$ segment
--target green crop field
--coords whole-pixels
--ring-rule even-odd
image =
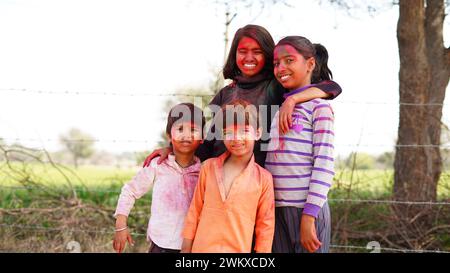
[[[125,168],[90,166],[81,166],[76,169],[70,166],[39,164],[0,163],[0,242],[0,251],[49,252],[67,252],[67,242],[74,240],[80,243],[84,252],[112,252],[111,244],[114,222],[113,214],[122,185],[131,179],[141,167]],[[393,223],[392,210],[389,204],[378,203],[352,202],[344,201],[351,199],[368,199],[387,200],[392,199],[393,170],[338,170],[329,196],[332,215],[332,244],[342,246],[331,250],[337,252],[354,251],[367,252],[365,246],[369,241],[385,239],[384,247],[409,248],[417,248],[430,247],[450,251],[449,206],[436,206],[432,208],[440,213],[432,224],[439,229],[431,235],[426,235],[412,246],[408,243],[394,245],[385,243],[397,239],[388,235]],[[145,252],[148,246],[145,239],[145,234],[150,211],[151,191],[137,202],[129,217],[129,224],[135,234],[136,245],[127,249],[128,252]],[[442,173],[438,186],[438,200],[446,202],[450,202],[450,172]],[[344,249],[344,245],[360,246],[360,249]]]
[[[31,186],[35,183],[39,186],[43,185],[47,187],[59,189],[67,189],[73,187],[80,191],[100,191],[104,190],[109,191],[120,191],[120,187],[125,183],[130,180],[133,176],[140,168],[139,166],[132,168],[122,168],[94,166],[82,166],[76,169],[69,166],[61,166],[55,167],[48,164],[13,164],[9,166],[0,163],[0,186],[19,187],[24,185]],[[391,195],[393,184],[393,170],[357,170],[353,171],[345,170],[337,170],[333,186],[330,192],[331,197],[340,197],[377,198],[388,197]],[[445,172],[441,176],[438,186],[438,199],[445,199],[450,197],[450,172]]]

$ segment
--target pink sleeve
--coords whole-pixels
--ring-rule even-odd
[[[123,215],[128,216],[135,203],[135,200],[140,198],[144,195],[150,190],[153,185],[155,177],[155,172],[153,164],[150,166],[142,169],[133,177],[131,181],[123,186],[118,201],[116,210],[114,216],[115,217],[120,214]]]

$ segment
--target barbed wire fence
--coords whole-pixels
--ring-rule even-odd
[[[29,93],[51,95],[60,95],[64,96],[71,95],[82,96],[86,95],[105,96],[121,96],[138,97],[142,96],[183,97],[188,97],[213,96],[202,94],[179,94],[173,93],[165,94],[143,93],[120,93],[98,92],[57,91],[4,88],[0,88],[0,91]],[[336,198],[328,198],[329,203],[354,204],[394,205],[423,206],[437,208],[447,208],[450,204],[449,199],[433,202],[423,202],[399,200],[381,199]],[[0,223],[0,228],[12,230],[31,230],[35,232],[60,232],[111,235],[115,233],[110,229],[98,229],[63,227],[56,227],[10,223]],[[378,252],[382,251],[391,252],[418,253],[428,252],[433,253],[450,253],[450,251],[435,249],[410,249],[402,247],[381,247],[379,243],[374,245],[370,245],[371,241],[366,246],[362,245],[342,244],[333,244],[329,247],[337,251],[342,250],[350,251],[357,250]],[[49,190],[44,187],[40,186],[36,183],[22,183],[22,186],[9,186],[14,178],[10,176],[10,180],[0,181],[0,191],[35,191]],[[448,104],[428,103],[380,102],[341,101],[337,101],[333,104],[352,104],[385,105],[422,106],[448,106]],[[427,147],[434,148],[438,147],[445,150],[450,148],[450,144],[446,143],[438,145],[423,144],[401,145],[366,145],[358,143],[356,144],[349,144],[343,146],[354,147],[356,152],[359,147],[387,147],[404,148]],[[67,194],[67,192],[86,192],[100,194],[105,194],[118,195],[121,190],[112,190],[85,188],[74,188],[71,184],[70,189],[64,190],[57,190],[55,194]],[[41,143],[58,141],[60,140],[49,138],[21,138],[0,138],[0,140],[7,141],[20,142],[24,141]],[[149,141],[132,139],[94,139],[88,141],[114,143],[149,143]],[[0,220],[4,214],[14,210],[19,211],[27,208],[0,208]],[[147,235],[142,232],[133,232],[132,235],[142,237]],[[450,225],[444,225],[437,228],[450,231]],[[52,207],[46,208],[36,208],[37,211],[42,210],[52,212]],[[70,142],[83,142],[88,140],[80,139],[69,139]],[[0,252],[14,252],[14,250],[0,248]],[[144,212],[140,211],[137,215],[148,215]],[[45,151],[45,149],[32,149],[35,151]],[[108,216],[112,218],[112,213]],[[384,241],[389,241],[386,237]]]
[[[36,89],[32,89],[4,88],[0,88],[0,91],[9,92],[29,93],[51,95],[60,95],[65,96],[69,95],[82,96],[90,96],[94,95],[103,96],[134,97],[202,97],[210,97],[215,95],[213,94],[207,94],[199,93],[195,94],[187,93],[163,93],[139,92],[112,92],[90,91],[57,91]],[[333,101],[333,104],[353,104],[376,105],[393,105],[416,106],[450,106],[450,104],[444,103],[412,103],[408,102],[386,101],[356,101],[349,100],[345,101]]]

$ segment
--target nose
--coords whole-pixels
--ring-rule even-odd
[[[284,72],[286,68],[283,62],[280,62],[277,67],[279,73],[280,72]]]
[[[240,141],[240,140],[244,140],[245,138],[245,133],[241,132],[235,132],[233,135],[233,140]]]
[[[244,60],[249,61],[253,61],[255,59],[254,56],[253,52],[250,51],[246,53],[245,56]]]
[[[192,133],[190,128],[184,128],[181,134],[180,135],[180,139],[183,140],[188,140],[192,137]]]

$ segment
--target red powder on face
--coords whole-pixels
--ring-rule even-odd
[[[247,37],[243,37],[239,42],[236,52],[236,64],[241,72],[245,77],[251,77],[256,75],[261,72],[264,67],[265,63],[265,58],[262,50],[260,46],[257,41],[251,38]]]

